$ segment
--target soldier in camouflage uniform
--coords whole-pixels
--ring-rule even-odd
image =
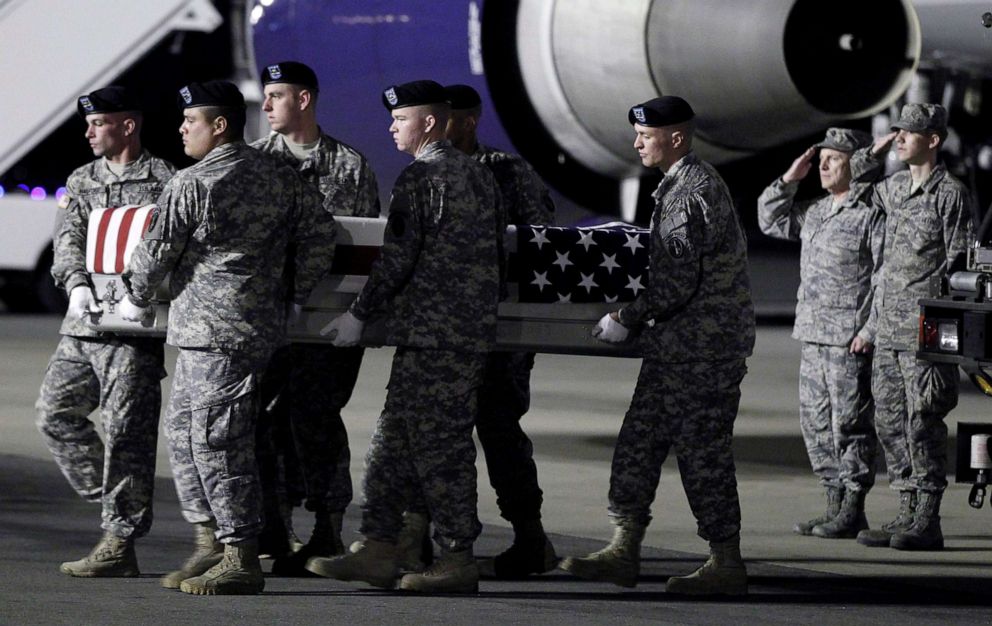
[[[650,509],[668,451],[674,446],[687,497],[702,538],[709,541],[711,552],[708,561],[692,575],[668,579],[668,592],[690,594],[746,594],[747,572],[739,552],[740,510],[731,444],[747,357],[751,354],[755,337],[755,321],[748,277],[745,236],[726,185],[712,166],[700,160],[691,150],[694,112],[687,102],[676,96],[664,96],[633,107],[627,116],[637,135],[634,144],[644,166],[659,168],[665,175],[653,195],[656,205],[651,219],[650,286],[633,303],[602,318],[592,334],[607,343],[627,341],[633,330],[644,358],[631,404],[620,431],[613,458],[608,508],[617,530],[610,545],[587,556],[565,558],[562,568],[580,577],[632,587],[637,583],[641,543],[651,518]]]
[[[272,428],[292,430],[275,441],[291,441],[296,448],[287,455],[299,459],[306,495],[305,507],[315,514],[314,531],[308,543],[296,554],[274,561],[273,573],[298,574],[310,556],[329,556],[343,552],[340,536],[344,511],[352,499],[349,445],[341,411],[350,398],[357,379],[364,351],[360,346],[342,348],[306,343],[295,343],[279,350],[273,361],[280,361],[288,372],[288,379],[272,405],[263,397],[263,405],[273,415],[259,422],[271,421]],[[273,155],[299,173],[301,177],[323,196],[325,211],[331,215],[378,217],[380,210],[376,178],[365,157],[353,148],[321,132],[316,120],[316,110],[319,87],[316,75],[311,68],[301,63],[289,61],[267,66],[261,73],[265,97],[262,107],[273,130],[268,136],[253,143],[252,147]],[[267,510],[267,526],[279,518]],[[267,441],[260,436],[259,446],[264,447]],[[263,473],[263,489],[276,491],[265,485]]]
[[[530,375],[535,359],[534,353],[514,352],[493,352],[488,355],[478,402],[477,431],[485,456],[491,485],[496,492],[501,515],[513,525],[514,541],[510,548],[494,558],[479,562],[480,573],[490,577],[512,579],[553,570],[558,560],[541,522],[542,491],[539,487],[531,442],[519,424],[530,405]],[[476,131],[482,112],[481,98],[474,88],[467,85],[449,85],[444,88],[452,110],[446,129],[446,137],[455,147],[488,167],[497,182],[508,223],[549,225],[554,223],[554,204],[546,187],[531,166],[521,157],[480,144]],[[401,566],[414,571],[422,570],[430,560],[429,555],[421,555],[422,538],[426,536],[428,524],[427,508],[422,495],[416,494],[404,515],[404,529],[399,542]]]
[[[258,381],[274,348],[283,342],[287,309],[297,312],[320,277],[329,269],[333,253],[334,223],[320,210],[320,197],[291,170],[246,145],[242,139],[245,120],[244,98],[232,83],[217,81],[191,84],[179,91],[185,120],[180,129],[187,154],[200,162],[178,173],[162,193],[160,214],[135,250],[124,279],[128,294],[120,305],[124,319],[139,320],[149,313],[148,303],[166,276],[174,297],[170,305],[167,342],[180,348],[165,423],[172,469],[184,518],[197,526],[197,550],[183,568],[164,577],[163,585],[194,594],[253,594],[265,587],[257,554],[257,536],[264,524],[254,447]],[[210,535],[225,546],[221,559]],[[292,276],[293,284],[287,286],[285,276]]]
[[[512,524],[515,538],[511,547],[491,560],[480,563],[483,573],[500,578],[516,578],[553,569],[558,561],[552,545],[546,536],[541,521],[542,492],[538,484],[537,469],[533,459],[533,445],[519,424],[530,405],[530,374],[534,364],[535,353],[517,352],[493,352],[488,355],[480,395],[476,428],[485,456],[490,482],[496,493],[501,516]],[[520,157],[482,144],[477,139],[476,131],[482,112],[481,99],[475,89],[466,85],[452,85],[445,88],[453,110],[445,133],[454,146],[488,167],[497,182],[508,224],[554,224],[554,204],[546,186],[530,165]]]
[[[86,500],[101,503],[104,535],[90,555],[78,561],[63,563],[60,571],[73,576],[137,576],[139,572],[133,542],[147,533],[151,527],[155,461],[161,396],[160,381],[166,375],[163,365],[163,343],[160,339],[126,337],[98,331],[100,309],[86,268],[87,230],[90,213],[97,208],[154,203],[175,168],[141,148],[140,136],[142,118],[136,98],[122,87],[108,87],[78,98],[78,113],[87,122],[86,136],[97,160],[74,171],[67,180],[67,193],[60,199],[61,221],[54,241],[53,279],[70,295],[70,305],[60,331],[63,336],[48,366],[37,403],[37,424],[58,465],[74,489]],[[88,415],[99,407],[107,445],[102,441]],[[96,322],[96,327],[86,324],[86,319]]]
[[[916,360],[915,352],[918,344],[920,297],[928,297],[930,280],[944,275],[951,261],[972,243],[972,200],[967,188],[938,163],[938,153],[946,134],[947,110],[935,104],[906,104],[892,132],[856,154],[853,161],[881,161],[894,141],[898,158],[910,167],[881,180],[874,188],[872,201],[886,212],[885,261],[875,305],[879,311],[872,389],[876,404],[876,429],[886,457],[890,486],[900,492],[900,512],[896,519],[878,529],[862,531],[857,537],[860,544],[905,549],[942,549],[943,538],[940,526],[939,505],[946,486],[947,428],[943,419],[957,405],[959,377],[956,366]]]
[[[425,572],[405,574],[399,584],[407,590],[460,592],[477,590],[478,572],[471,548],[481,529],[477,514],[475,448],[472,433],[476,418],[476,399],[487,354],[495,344],[499,283],[499,250],[504,226],[495,181],[487,169],[443,140],[449,109],[442,86],[432,81],[418,81],[388,88],[382,97],[394,120],[390,128],[398,149],[416,157],[400,175],[393,190],[381,253],[364,288],[348,311],[323,329],[339,345],[357,344],[366,320],[377,314],[384,316],[388,343],[396,346],[386,400],[366,458],[365,497],[361,530],[366,539],[355,553],[331,559],[311,558],[307,570],[341,580],[363,580],[377,586],[392,588],[397,576],[396,542],[402,525],[402,511],[417,487],[425,495],[442,556]]]
[[[876,333],[872,304],[882,259],[885,217],[881,209],[865,204],[877,167],[853,180],[849,159],[855,150],[872,143],[868,133],[831,127],[824,140],[802,153],[783,176],[765,189],[758,200],[758,221],[763,233],[773,237],[802,242],[800,263],[801,277],[793,336],[803,342],[800,370],[800,424],[812,468],[826,491],[828,504],[824,515],[795,525],[797,534],[834,538],[853,538],[868,525],[864,512],[865,496],[874,483],[874,468],[877,443],[873,426],[874,404],[871,393],[871,353]],[[818,150],[821,187],[829,194],[813,200],[795,201],[800,181],[808,174]]]

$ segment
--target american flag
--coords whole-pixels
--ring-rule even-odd
[[[150,225],[156,205],[148,205],[142,206],[131,205],[122,207],[93,209],[89,217],[87,239],[87,270],[92,273],[101,274],[119,274],[123,272],[134,248]]]
[[[649,231],[621,223],[613,223],[590,228],[517,226],[517,269],[519,302],[550,303],[626,302],[634,300],[648,285],[648,256]]]

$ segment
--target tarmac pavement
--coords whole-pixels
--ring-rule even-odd
[[[154,527],[137,547],[142,576],[135,579],[74,579],[58,573],[58,563],[84,556],[100,536],[98,508],[77,498],[55,467],[34,426],[33,404],[49,357],[57,342],[58,319],[50,316],[0,315],[0,625],[41,624],[513,624],[852,624],[992,624],[992,510],[972,510],[967,504],[968,485],[951,485],[945,497],[942,515],[947,548],[940,552],[907,552],[861,547],[851,540],[827,540],[796,536],[790,531],[794,522],[820,513],[823,497],[808,467],[796,416],[799,346],[786,327],[760,327],[756,352],[744,383],[734,445],[744,520],[742,548],[750,572],[750,595],[745,598],[700,600],[665,594],[666,577],[690,572],[705,559],[706,544],[697,537],[673,459],[667,460],[647,536],[639,586],[633,590],[577,580],[560,570],[524,581],[482,581],[477,596],[422,596],[315,578],[267,578],[265,593],[255,597],[196,597],[160,588],[157,577],[181,564],[191,549],[191,527],[180,518],[162,438],[159,445]],[[627,359],[539,355],[534,371],[532,408],[524,423],[533,440],[544,498],[544,523],[560,555],[584,554],[602,546],[612,533],[605,511],[613,441],[632,392],[639,362]],[[344,413],[351,441],[356,498],[345,520],[346,543],[357,536],[363,456],[382,403],[392,350],[368,350],[355,395]],[[511,531],[498,514],[480,453],[480,515],[485,527],[476,548],[477,557],[496,554],[510,542]],[[992,403],[963,383],[961,403],[948,419],[952,435],[957,421],[989,421]],[[882,472],[868,500],[868,520],[875,525],[893,518],[898,502]],[[306,539],[311,523],[306,512],[296,511],[297,532]],[[176,352],[167,351],[170,372]]]

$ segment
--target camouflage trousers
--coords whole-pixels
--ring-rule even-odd
[[[521,417],[528,411],[530,402],[530,376],[535,357],[534,353],[494,352],[487,356],[482,385],[479,390],[476,429],[485,457],[490,483],[496,493],[501,516],[511,522],[540,520],[543,493],[539,486],[536,465],[533,459],[533,445],[520,426]],[[408,510],[427,514],[427,505],[419,492],[408,506]]]
[[[486,354],[398,347],[394,355],[385,405],[374,432],[366,458],[362,534],[369,538],[395,542],[402,525],[402,513],[418,489],[422,492],[434,525],[434,540],[446,551],[460,551],[470,548],[482,530],[477,513],[476,449],[472,434],[476,419],[476,402]]]
[[[847,346],[832,346],[807,342],[802,343],[799,392],[800,408],[800,425],[812,469],[824,486],[849,489],[854,491],[869,490],[874,484],[877,441],[873,425],[874,403],[871,391],[872,359],[870,355],[851,354]]]
[[[239,541],[258,535],[263,525],[261,494],[255,454],[255,426],[258,410],[258,382],[269,359],[238,353],[228,354],[203,350],[180,348],[163,432],[168,440],[171,466],[183,516],[190,523],[199,523],[216,520],[219,540],[226,543]]]
[[[914,351],[883,349],[875,352],[872,388],[876,403],[875,427],[885,455],[891,489],[941,492],[946,488],[947,444],[947,427],[943,419],[958,404],[959,380],[956,366],[949,364],[938,364],[917,360]]]
[[[161,380],[167,375],[163,366],[163,341],[159,339],[110,337],[102,338],[82,338],[63,336],[49,363],[36,405],[38,427],[59,468],[79,496],[102,505],[102,528],[120,537],[141,537],[149,531],[153,517],[153,491],[159,414],[161,406]],[[102,441],[89,415],[99,407],[106,444]]]
[[[661,468],[670,450],[674,447],[684,489],[691,509],[696,519],[699,536],[708,541],[723,541],[739,533],[741,518],[732,448],[733,429],[740,398],[740,384],[747,370],[744,359],[713,362],[687,363],[662,363],[644,358],[632,400],[619,433],[613,458],[609,491],[610,514],[619,526],[626,521],[645,526],[651,522],[650,511],[660,478]]]
[[[340,412],[350,399],[357,380],[365,348],[339,348],[323,345],[298,343],[282,348],[276,352],[266,374],[264,386],[271,389],[263,394],[263,413],[260,422],[268,422],[268,429],[259,424],[259,452],[266,448],[280,461],[271,460],[278,468],[272,478],[283,483],[278,491],[286,493],[291,502],[303,495],[307,510],[345,511],[353,496],[350,468],[351,457],[347,432]],[[272,487],[267,484],[262,486],[268,493]],[[298,475],[302,486],[294,484]],[[263,482],[270,482],[263,473]],[[283,380],[269,381],[275,377]]]

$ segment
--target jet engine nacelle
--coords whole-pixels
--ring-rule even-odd
[[[632,139],[624,108],[664,93],[684,96],[697,112],[697,149],[712,160],[723,161],[793,140],[823,126],[876,113],[889,105],[907,89],[920,56],[921,36],[915,13],[908,0],[831,0],[625,0],[616,3],[599,0],[519,0],[516,31],[519,67],[527,93],[538,115],[559,144],[589,169],[620,179],[640,173],[640,164],[630,146]]]

